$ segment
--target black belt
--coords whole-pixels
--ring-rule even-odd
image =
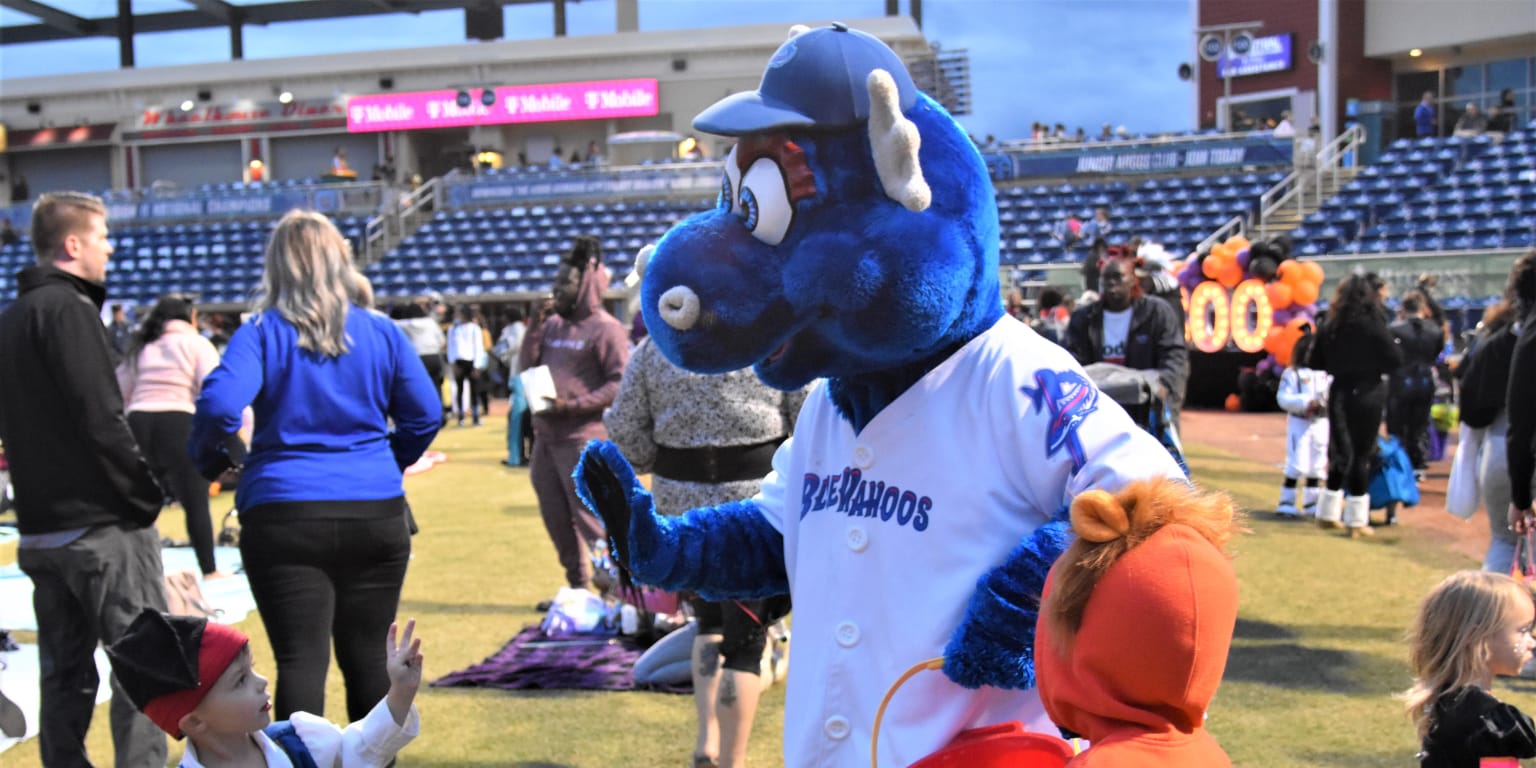
[[[676,481],[707,483],[720,483],[762,479],[772,468],[772,458],[783,437],[759,444],[726,447],[678,448],[658,446],[652,473],[663,478]]]

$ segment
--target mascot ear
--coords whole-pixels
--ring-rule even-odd
[[[899,105],[898,89],[891,75],[884,70],[876,69],[868,75],[867,84],[871,107],[868,125],[876,169],[886,195],[912,212],[925,211],[931,202],[931,191],[923,176],[919,162],[920,136],[917,127],[902,115]]]
[[[1083,539],[1097,544],[1112,541],[1125,535],[1131,526],[1127,511],[1115,497],[1106,491],[1095,489],[1081,494],[1073,500],[1070,509],[1072,527]]]

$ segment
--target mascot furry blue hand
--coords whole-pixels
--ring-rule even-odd
[[[646,325],[662,353],[684,368],[710,374],[752,366],[765,383],[789,390],[819,378],[758,497],[661,518],[621,454],[610,443],[592,442],[576,468],[578,493],[606,522],[619,561],[636,581],[724,600],[792,592],[796,619],[784,732],[786,765],[862,765],[868,761],[873,720],[884,692],[910,665],[942,654],[944,674],[914,677],[891,703],[878,746],[881,765],[907,765],[939,749],[965,728],[1015,720],[1052,733],[1034,688],[1033,641],[1039,596],[1053,559],[1069,544],[1063,512],[1074,494],[1093,487],[1118,488],[1134,476],[1180,476],[1168,454],[1093,386],[1068,354],[1001,311],[996,198],[981,158],[968,136],[936,102],[916,90],[898,55],[873,36],[837,25],[795,33],[770,59],[759,90],[728,97],[695,118],[698,130],[739,138],[727,159],[717,209],[692,216],[669,231],[649,256],[640,296]]]

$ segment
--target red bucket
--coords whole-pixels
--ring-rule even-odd
[[[942,749],[912,764],[909,768],[1062,768],[1075,755],[1072,746],[1062,739],[1045,734],[1029,732],[1017,721],[965,730]]]

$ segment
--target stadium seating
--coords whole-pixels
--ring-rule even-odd
[[[441,211],[367,270],[377,295],[384,299],[433,292],[464,296],[524,294],[546,292],[574,235],[595,233],[603,243],[608,264],[616,276],[627,275],[640,248],[659,239],[671,225],[714,201],[695,198],[628,202],[552,203]],[[1125,182],[1008,186],[998,189],[1003,264],[1018,267],[1082,260],[1087,244],[1065,249],[1053,244],[1052,230],[1071,213],[1087,221],[1096,207],[1108,207],[1116,226],[1114,241],[1136,236],[1164,244],[1171,252],[1185,252],[1233,216],[1252,213],[1260,195],[1281,177],[1276,173],[1147,180],[1133,185]],[[248,297],[259,276],[264,245],[273,221],[261,219],[182,224],[118,225],[112,229],[117,251],[111,266],[112,296],[133,303],[148,303],[167,291],[192,291],[211,304],[238,302]],[[0,251],[0,303],[15,295],[10,275],[33,258],[24,244]],[[356,245],[366,220],[353,216],[337,222]]]
[[[367,272],[379,297],[415,296],[432,290],[451,295],[492,295],[546,291],[553,280],[561,257],[578,234],[594,234],[601,239],[606,263],[617,279],[629,273],[639,249],[656,241],[678,220],[710,205],[712,201],[657,200],[632,202],[551,204],[443,211],[400,243],[391,253],[371,266]]]
[[[1113,242],[1136,237],[1161,244],[1171,253],[1184,254],[1233,217],[1254,214],[1261,195],[1284,177],[1284,173],[1277,172],[1146,180],[1133,186],[1125,182],[1070,184],[1051,186],[1021,184],[1000,188],[997,193],[1001,228],[1001,260],[1004,265],[1032,265],[1082,261],[1089,245],[1080,241],[1065,250],[1053,236],[1059,225],[1069,214],[1087,222],[1096,207],[1108,207],[1114,230]]]
[[[202,304],[236,303],[248,299],[261,275],[264,249],[275,220],[261,219],[172,224],[114,224],[110,235],[115,251],[109,265],[110,300],[140,305],[152,303],[167,292],[195,293]],[[0,248],[0,304],[9,303],[15,296],[14,274],[36,261],[29,242],[25,241]],[[357,249],[366,221],[363,217],[336,217],[336,223]]]
[[[1291,233],[1298,253],[1311,257],[1345,254],[1526,248],[1536,243],[1536,131],[1512,131],[1500,142],[1487,136],[1410,139],[1399,139],[1374,163],[1367,166]]]

